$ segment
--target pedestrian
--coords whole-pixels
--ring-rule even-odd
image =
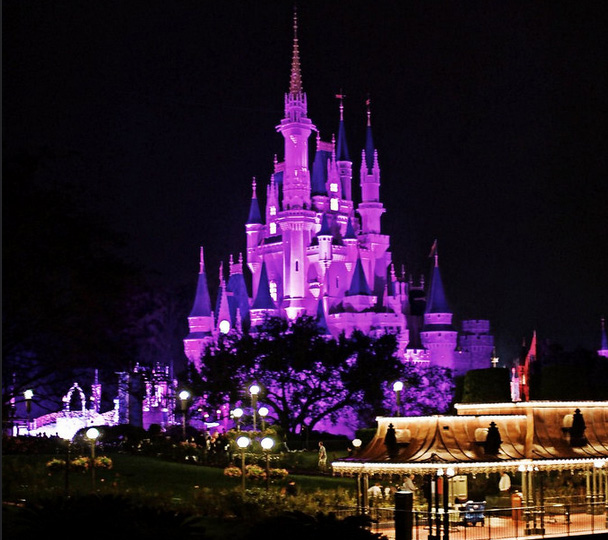
[[[401,490],[409,491],[413,493],[415,492],[416,488],[416,487],[413,480],[414,480],[414,476],[415,475],[411,474],[405,477],[403,483],[401,487]]]
[[[321,471],[325,471],[326,470],[327,462],[327,452],[322,441],[319,441],[318,446],[319,446],[318,455],[318,466]]]

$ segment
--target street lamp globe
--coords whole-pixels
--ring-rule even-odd
[[[395,392],[399,392],[403,390],[403,382],[399,381],[397,381],[393,383],[393,389]]]
[[[259,408],[258,412],[261,417],[264,418],[269,414],[269,409],[266,407],[264,406]]]
[[[232,412],[232,416],[237,419],[240,419],[243,415],[243,410],[240,408],[235,408]]]
[[[259,394],[260,390],[260,389],[259,385],[255,384],[254,384],[249,387],[249,391],[252,396],[256,396]]]
[[[90,427],[86,432],[86,437],[94,442],[98,437],[99,437],[100,433],[98,429],[94,427]]]
[[[270,437],[264,437],[261,441],[261,445],[264,450],[269,451],[274,445],[274,440]]]
[[[179,394],[179,396],[180,400],[185,401],[187,401],[190,397],[190,393],[186,390],[182,390]]]
[[[361,447],[362,443],[362,440],[358,438],[356,438],[352,440],[352,443],[353,447],[357,449]]]
[[[243,450],[248,447],[251,441],[250,440],[247,436],[241,436],[236,439],[237,446]]]

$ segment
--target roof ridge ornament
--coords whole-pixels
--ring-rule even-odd
[[[302,81],[299,51],[299,46],[297,32],[298,26],[297,9],[294,5],[293,30],[294,28],[293,49],[290,83],[290,94],[295,95],[302,93]]]

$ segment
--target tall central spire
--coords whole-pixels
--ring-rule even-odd
[[[290,81],[290,94],[298,94],[302,92],[302,83],[299,48],[297,33],[298,24],[297,17],[297,12],[294,7],[293,30],[294,28],[293,49]]]

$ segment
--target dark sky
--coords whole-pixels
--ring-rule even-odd
[[[501,358],[510,361],[531,333],[569,347],[599,348],[600,318],[608,313],[608,189],[607,184],[608,6],[601,2],[349,2],[328,0],[299,2],[299,35],[304,88],[308,95],[309,115],[327,141],[338,128],[337,92],[344,91],[348,142],[354,165],[353,191],[358,198],[358,172],[365,125],[365,97],[371,96],[374,134],[382,171],[383,229],[392,236],[393,261],[415,275],[428,271],[430,246],[437,237],[446,293],[458,318],[491,318]],[[288,88],[292,37],[292,2],[122,1],[11,0],[3,2],[3,152],[44,150],[52,157],[44,169],[44,182],[77,185],[85,191],[88,208],[128,237],[130,256],[173,286],[188,285],[195,291],[199,246],[204,244],[211,289],[216,289],[218,263],[245,248],[244,224],[248,210],[253,175],[264,187],[270,176],[275,153],[282,160],[282,137],[274,131],[283,114],[283,97]]]

